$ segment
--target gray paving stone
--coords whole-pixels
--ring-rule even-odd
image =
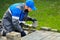
[[[51,31],[51,28],[49,27],[41,27],[40,29],[42,30]]]
[[[8,33],[6,37],[7,37],[7,40],[21,40],[21,36],[20,33],[14,32],[10,32],[12,33]]]
[[[1,35],[0,40],[7,40],[7,38],[2,36]]]
[[[41,39],[44,40],[54,40],[56,37],[56,40],[58,35],[60,38],[60,33],[54,32],[54,33],[45,38]]]

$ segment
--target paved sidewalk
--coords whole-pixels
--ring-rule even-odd
[[[60,33],[48,31],[44,31],[42,30],[40,31],[36,31],[24,37],[23,36],[21,40],[60,40]]]

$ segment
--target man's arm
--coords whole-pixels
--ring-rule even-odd
[[[26,19],[26,21],[33,21],[31,22],[37,21],[37,20],[28,16],[24,19]]]
[[[25,21],[32,21],[34,23],[32,25],[24,24],[24,25],[28,26],[26,27],[32,26],[36,28],[38,25],[37,20],[28,16],[25,18]]]
[[[24,31],[23,30],[21,26],[19,24],[19,15],[21,12],[21,10],[17,8],[16,8],[11,9],[10,7],[10,11],[12,12],[12,23],[14,28],[20,32]]]
[[[12,21],[14,28],[20,32],[24,31],[23,30],[21,26],[19,24],[19,20],[14,18],[12,18]]]
[[[20,24],[19,26],[19,21],[20,20],[12,19],[13,24],[15,29],[19,32],[21,33],[21,37],[25,36],[26,34],[22,28]]]

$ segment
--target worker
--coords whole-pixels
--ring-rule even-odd
[[[2,20],[2,25],[5,30],[3,32],[3,36],[6,36],[7,33],[14,31],[19,31],[17,32],[21,33],[21,37],[25,36],[26,34],[23,29],[21,25],[21,23],[22,25],[24,21],[32,21],[33,23],[37,21],[36,19],[32,18],[31,19],[28,15],[28,11],[29,12],[33,10],[36,10],[36,8],[34,4],[34,1],[32,0],[26,0],[26,2],[24,3],[16,3],[11,5],[5,13]],[[36,25],[36,24],[35,23],[35,25]]]

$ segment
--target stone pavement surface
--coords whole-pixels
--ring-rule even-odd
[[[7,40],[7,38],[5,37],[0,37],[0,40]]]
[[[44,31],[42,30],[40,31],[36,31],[26,36],[21,38],[21,40],[60,40],[60,33],[48,31]]]

